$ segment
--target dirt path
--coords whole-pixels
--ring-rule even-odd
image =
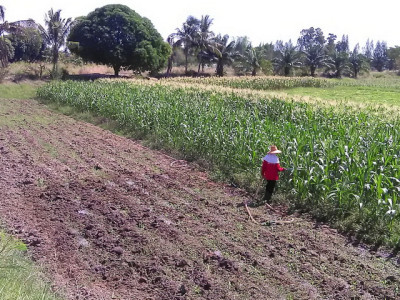
[[[11,231],[28,243],[32,256],[46,267],[55,288],[71,299],[345,299],[398,299],[400,273],[396,257],[389,259],[382,254],[351,245],[345,238],[326,226],[320,226],[303,218],[295,217],[292,224],[262,226],[252,223],[243,208],[236,205],[246,199],[242,191],[208,180],[207,175],[189,166],[181,165],[166,155],[144,148],[139,144],[93,126],[50,112],[33,100],[0,100],[0,216]],[[281,218],[264,208],[251,209],[256,219]]]

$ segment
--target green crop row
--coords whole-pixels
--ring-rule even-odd
[[[290,198],[293,206],[309,211],[319,218],[330,221],[349,230],[353,230],[371,241],[379,242],[384,241],[392,245],[398,244],[399,232],[400,150],[399,131],[400,121],[396,118],[389,118],[377,107],[367,107],[361,110],[352,106],[335,106],[311,104],[293,101],[282,101],[260,93],[240,93],[223,89],[219,91],[187,86],[183,87],[166,84],[121,81],[85,82],[69,82],[53,82],[39,89],[38,96],[44,99],[74,106],[82,110],[89,110],[106,117],[117,120],[121,125],[143,138],[150,137],[165,148],[177,150],[188,158],[205,160],[226,179],[248,187],[259,181],[261,160],[268,150],[268,146],[273,143],[283,150],[281,161],[283,166],[293,168],[292,174],[282,176],[280,187]]]
[[[334,82],[324,78],[304,77],[268,77],[264,76],[260,77],[248,76],[242,77],[199,77],[195,78],[185,77],[180,77],[164,79],[164,81],[168,81],[186,83],[195,84],[214,85],[242,89],[267,90],[271,90],[286,89],[300,87],[307,87],[324,88],[333,86]]]

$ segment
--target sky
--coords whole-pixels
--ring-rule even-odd
[[[354,47],[357,42],[363,48],[367,40],[380,41],[385,41],[389,47],[400,46],[399,13],[400,1],[396,0],[367,1],[363,0],[288,0],[284,1],[258,0],[235,1],[221,0],[204,0],[200,1],[184,0],[121,0],[117,1],[101,0],[43,0],[37,1],[27,0],[0,0],[0,5],[5,7],[5,18],[8,22],[32,18],[43,25],[46,14],[51,7],[55,10],[61,9],[62,18],[84,16],[99,7],[109,4],[123,4],[128,6],[139,14],[150,19],[155,27],[164,39],[182,25],[190,14],[198,19],[203,15],[209,15],[213,20],[212,31],[217,34],[227,34],[231,37],[247,36],[254,46],[264,43],[274,43],[278,40],[296,42],[300,35],[300,30],[312,27],[321,28],[326,38],[329,33],[336,34],[340,40],[343,34],[348,34],[350,47]]]

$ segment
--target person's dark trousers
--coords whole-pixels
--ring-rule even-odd
[[[267,183],[264,198],[264,202],[265,200],[268,204],[269,203],[272,195],[273,194],[276,183],[276,180],[267,180]]]

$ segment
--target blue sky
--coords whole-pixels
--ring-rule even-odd
[[[45,15],[50,8],[62,10],[62,16],[75,18],[87,14],[97,8],[107,4],[125,4],[141,15],[150,19],[161,35],[165,38],[184,22],[189,14],[199,18],[203,15],[209,14],[214,20],[212,29],[215,33],[228,34],[233,37],[242,36],[248,36],[253,45],[281,40],[285,42],[289,40],[296,41],[302,29],[313,27],[322,29],[326,37],[331,33],[335,33],[340,39],[343,34],[348,34],[351,48],[358,42],[362,48],[368,38],[375,41],[386,41],[389,46],[400,45],[400,32],[398,22],[400,7],[400,1],[390,0],[371,1],[345,0],[326,1],[322,0],[305,0],[301,1],[291,0],[282,1],[258,0],[237,1],[215,0],[192,1],[188,0],[155,0],[122,0],[118,1],[98,0],[61,0],[24,1],[20,0],[0,0],[0,4],[6,8],[5,14],[6,20],[12,21],[31,18],[38,22],[43,24]]]

